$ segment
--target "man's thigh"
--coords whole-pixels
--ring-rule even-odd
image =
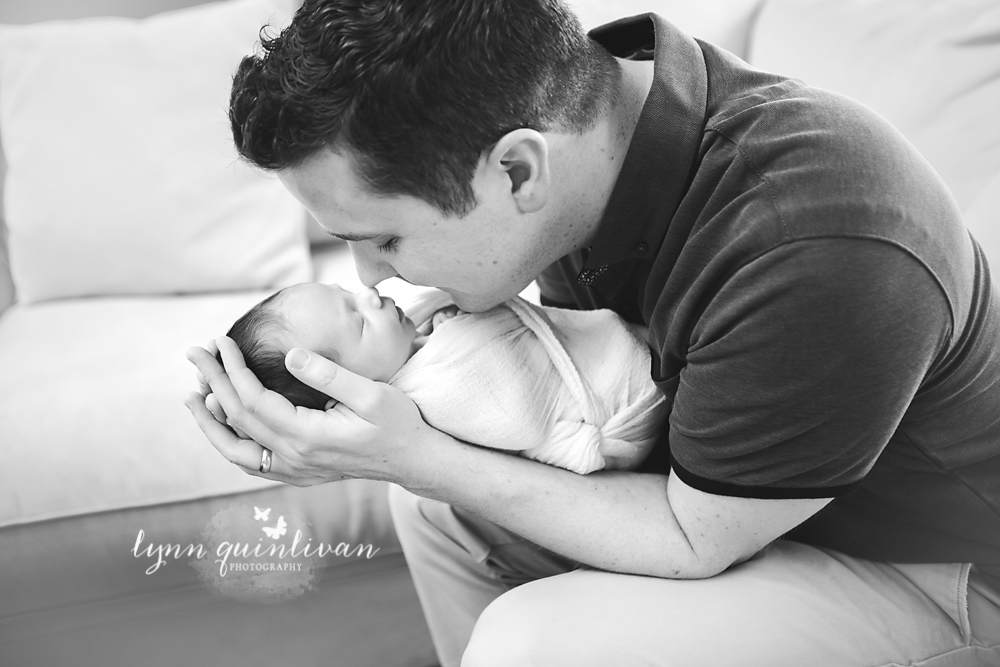
[[[969,624],[965,598],[967,565],[897,566],[849,558],[841,554],[781,540],[751,560],[706,580],[672,580],[581,570],[525,584],[499,596],[481,615],[462,663],[463,667],[570,665],[690,667],[732,665],[743,667],[866,667],[916,665],[927,667],[1000,665],[1000,636],[975,637],[971,628],[1000,622],[1000,609],[990,606],[976,613],[994,614],[991,620]]]

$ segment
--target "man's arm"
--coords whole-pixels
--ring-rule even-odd
[[[200,395],[192,395],[187,402],[207,437],[225,457],[255,475],[263,445],[274,452],[271,472],[266,477],[301,485],[320,483],[351,476],[393,481],[418,494],[459,506],[517,533],[546,548],[593,567],[622,572],[674,578],[707,578],[748,557],[822,508],[829,500],[761,500],[710,495],[689,487],[677,478],[626,472],[605,472],[581,475],[519,457],[462,443],[424,424],[413,402],[395,388],[357,376],[318,355],[311,355],[301,369],[290,363],[290,370],[303,381],[341,401],[335,408],[324,412],[295,408],[275,393],[265,390],[247,369],[231,340],[219,339],[228,374],[209,353],[197,347],[190,353],[229,422],[248,437],[242,438],[216,420]]]
[[[407,472],[410,478],[398,482],[414,493],[453,504],[500,525],[556,553],[603,570],[670,578],[708,578],[746,559],[824,507],[831,499],[754,499],[711,495],[690,487],[677,477],[614,471],[583,475],[508,454],[463,444],[442,433],[420,449],[423,455]]]

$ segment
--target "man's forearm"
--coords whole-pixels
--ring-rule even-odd
[[[832,498],[774,499],[718,495],[699,490],[672,474],[668,477],[622,472],[578,474],[518,457],[461,443],[424,423],[416,405],[401,390],[354,374],[321,357],[297,349],[307,357],[290,361],[287,366],[310,385],[341,401],[344,406],[325,411],[301,410],[263,388],[245,365],[236,344],[228,338],[219,338],[219,348],[226,363],[234,368],[232,379],[211,353],[198,347],[188,352],[219,399],[220,414],[254,440],[239,437],[208,409],[200,394],[190,405],[198,423],[213,445],[228,459],[251,471],[259,465],[262,447],[271,450],[278,465],[267,477],[302,485],[334,481],[345,476],[393,481],[420,495],[444,501],[473,512],[551,550],[597,568],[628,573],[681,578],[708,577],[746,559],[823,508]]]
[[[620,472],[601,472],[583,475],[497,451],[470,446],[442,434],[420,450],[419,461],[399,483],[415,493],[457,506],[500,525],[549,550],[597,568],[626,573],[676,578],[706,577],[716,572],[706,570],[706,562],[698,558],[669,505],[666,476]]]

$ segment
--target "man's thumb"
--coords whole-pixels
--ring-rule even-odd
[[[300,348],[293,348],[286,356],[285,362],[288,370],[294,372],[304,370],[309,363],[311,356],[307,350]]]

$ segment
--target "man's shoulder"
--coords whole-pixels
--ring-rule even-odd
[[[803,128],[828,130],[839,136],[851,136],[853,130],[871,126],[883,129],[891,127],[885,120],[855,100],[828,90],[812,86],[806,81],[755,68],[732,54],[709,43],[699,41],[705,61],[709,86],[707,102],[705,129],[738,138],[753,138],[774,134],[781,135],[796,134]]]
[[[918,255],[948,253],[955,244],[967,245],[960,211],[940,176],[895,127],[869,108],[848,97],[792,79],[756,70],[734,57],[706,45],[710,76],[719,77],[711,97],[701,146],[700,165],[691,193],[706,202],[714,197],[728,202],[745,194],[752,203],[739,223],[769,226],[768,243],[778,234],[784,241],[812,237],[870,237],[896,242]]]
[[[820,169],[828,167],[842,169],[855,165],[864,168],[869,162],[878,162],[883,173],[896,167],[909,168],[915,154],[913,148],[891,124],[872,110],[855,100],[797,79],[757,69],[731,54],[708,43],[699,42],[706,62],[709,85],[704,133],[707,144],[722,138],[745,158],[754,159],[756,169],[762,172],[804,160]]]

